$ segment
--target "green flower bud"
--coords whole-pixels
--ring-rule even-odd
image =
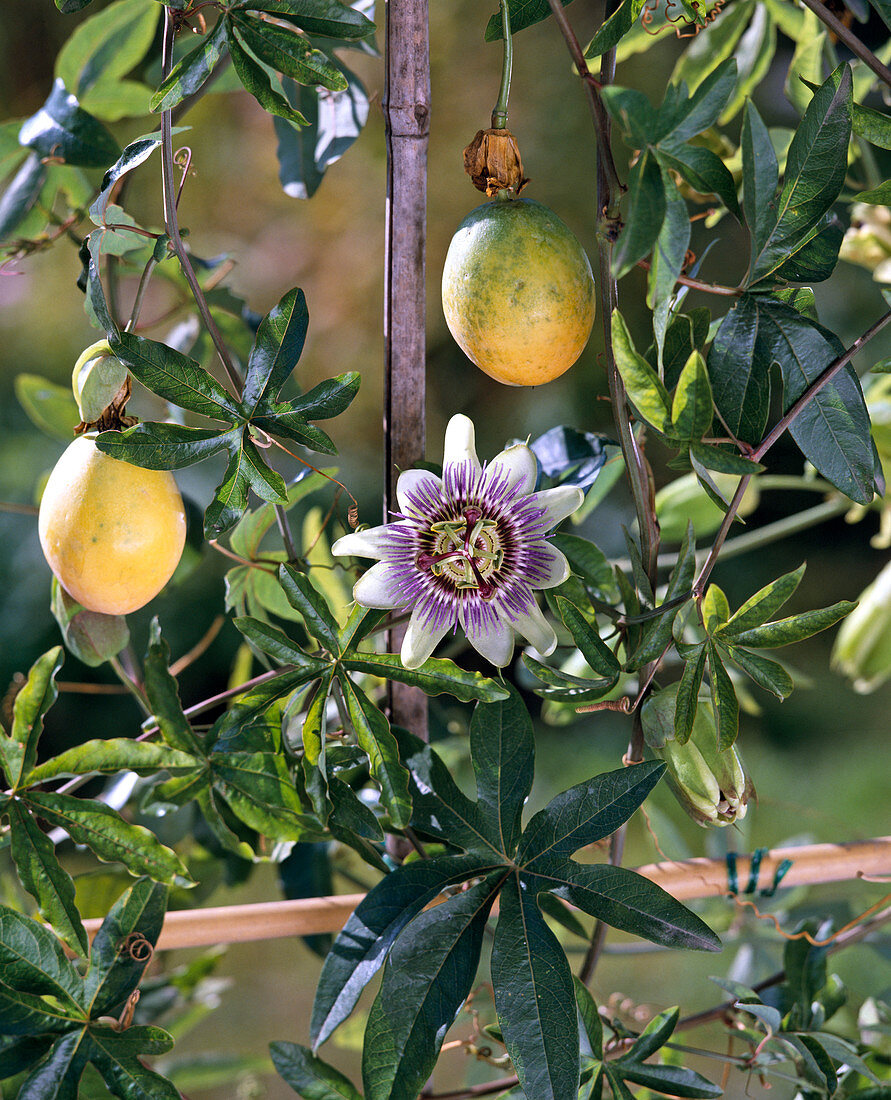
[[[677,688],[676,684],[652,695],[643,708],[642,721],[645,738],[656,756],[667,763],[666,779],[679,802],[691,818],[703,827],[728,825],[742,819],[746,813],[749,800],[754,796],[754,786],[744,770],[734,746],[719,752],[714,712],[709,697],[700,697],[690,740],[681,746],[674,736],[674,716]]]
[[[720,527],[724,514],[705,492],[694,473],[689,473],[673,481],[658,491],[655,498],[655,507],[663,538],[669,541],[682,541],[686,534],[688,520],[692,522],[696,536],[702,538],[714,533]],[[758,505],[760,495],[756,479],[752,479],[747,487],[739,509],[739,515],[745,516],[753,512]],[[711,473],[712,477],[720,492],[729,500],[736,490],[740,478],[732,474]]]
[[[857,607],[843,622],[838,632],[832,654],[832,666],[852,681],[855,692],[866,693],[874,691],[891,676],[891,561],[861,594]]]
[[[77,361],[72,372],[72,390],[84,424],[92,424],[98,421],[120,392],[128,377],[128,370],[117,358],[106,340],[101,340],[86,348]]]

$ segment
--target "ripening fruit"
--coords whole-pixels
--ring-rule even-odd
[[[84,435],[74,440],[62,455],[49,477],[41,502],[39,514],[39,537],[47,562],[64,589],[87,609],[108,614],[126,614],[143,606],[156,596],[173,574],[182,552],[186,533],[185,508],[173,477],[169,472],[143,469],[100,453],[92,436]]]
[[[474,209],[459,226],[449,246],[443,273],[443,308],[450,331],[469,358],[486,373],[504,384],[519,386],[538,385],[560,376],[576,361],[588,341],[595,317],[595,288],[588,257],[571,231],[550,209],[532,199],[498,199]]]

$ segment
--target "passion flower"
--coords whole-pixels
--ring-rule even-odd
[[[538,467],[533,452],[525,444],[511,446],[483,466],[476,455],[474,424],[464,415],[455,415],[446,428],[442,478],[425,470],[409,470],[400,475],[397,486],[398,511],[395,522],[344,536],[332,546],[332,553],[379,559],[354,585],[353,596],[363,607],[412,610],[400,655],[406,668],[420,667],[447,633],[459,625],[472,646],[495,666],[504,666],[510,661],[518,633],[544,656],[556,647],[556,634],[537,606],[533,590],[555,587],[570,575],[566,557],[546,541],[545,534],[580,506],[584,494],[576,487],[558,487],[534,493]]]

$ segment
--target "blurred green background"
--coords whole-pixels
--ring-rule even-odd
[[[266,312],[292,285],[304,288],[310,311],[309,339],[297,373],[302,388],[349,369],[363,374],[359,398],[328,430],[340,449],[339,476],[359,500],[361,521],[379,523],[382,481],[382,291],[385,176],[381,61],[354,54],[349,58],[370,91],[371,111],[366,130],[308,203],[287,197],[278,184],[273,125],[246,93],[211,94],[185,118],[194,166],[179,209],[193,249],[203,257],[227,253],[235,263],[228,283],[258,312]],[[794,649],[790,662],[808,681],[782,706],[759,692],[756,712],[744,715],[740,745],[760,798],[740,828],[707,834],[685,819],[664,790],[655,798],[651,821],[666,855],[675,858],[799,842],[851,840],[888,833],[888,688],[860,697],[827,667],[831,633]],[[473,368],[450,338],[439,305],[439,277],[446,248],[457,223],[481,199],[462,172],[462,148],[488,120],[500,79],[500,47],[483,41],[483,30],[496,5],[475,0],[431,0],[432,99],[428,228],[428,459],[440,460],[443,425],[453,413],[464,412],[476,421],[480,456],[490,457],[511,437],[537,436],[555,423],[610,433],[598,327],[580,362],[559,380],[535,391],[505,388]],[[67,386],[76,356],[97,337],[84,316],[76,248],[63,240],[51,250],[0,270],[0,501],[29,506],[64,445],[37,432],[12,393],[15,375],[30,371]],[[531,183],[526,193],[554,208],[594,254],[594,160],[590,119],[561,38],[550,21],[523,32],[516,40],[510,117]],[[220,1050],[263,1057],[269,1039],[308,1041],[308,1013],[320,962],[299,940],[231,947],[217,973],[234,979],[217,1010],[182,1040],[177,1055]],[[722,901],[704,906],[704,916],[731,934],[723,956],[610,954],[598,973],[594,993],[603,1002],[620,995],[657,1010],[680,999],[686,1012],[720,999],[705,977],[734,965],[734,976],[749,983],[776,969],[781,949],[770,928]],[[717,568],[714,578],[737,603],[767,581],[807,560],[808,570],[793,611],[855,598],[882,566],[887,554],[868,546],[878,522],[873,514],[856,527],[840,520]],[[39,551],[35,515],[0,509],[0,690],[60,638],[49,610],[50,574]],[[0,118],[26,118],[40,107],[50,90],[54,54],[81,17],[59,15],[51,0],[5,0],[0,7]],[[535,805],[592,772],[618,766],[628,736],[624,718],[597,714],[565,727],[540,723]],[[201,567],[130,619],[135,648],[144,649],[150,616],[158,615],[175,658],[197,644],[221,609],[226,559],[206,547]],[[55,751],[88,737],[135,734],[140,718],[125,696],[63,693],[47,722],[46,749]],[[821,320],[848,344],[884,310],[868,271],[842,264],[829,284],[816,288]],[[181,675],[181,693],[186,706],[225,688],[240,638],[227,623],[207,651]],[[659,100],[683,43],[670,34],[644,55],[621,64],[617,78]],[[843,923],[880,897],[881,886],[846,885],[784,895],[784,909],[819,899]],[[888,957],[861,946],[838,960],[856,995],[889,993]],[[632,518],[620,488],[587,521],[582,531],[610,555],[624,554],[621,526]],[[792,45],[781,37],[776,63],[755,99],[770,125],[794,126],[797,118],[781,94]],[[145,225],[160,225],[159,164],[154,158],[135,175],[127,205]],[[731,285],[741,273],[743,234],[726,219],[719,229],[732,243],[707,258],[702,277]],[[467,709],[439,699],[432,703],[433,728],[458,762]],[[274,870],[260,866],[245,886],[222,886],[212,894],[212,905],[278,896]],[[294,1095],[281,1081],[247,1075],[200,1094],[222,1098]],[[222,469],[212,460],[177,475],[185,493],[203,510]],[[815,502],[812,494],[767,493],[749,525],[765,523]],[[634,272],[621,286],[621,306],[643,343],[645,276]],[[438,1088],[490,1073],[458,1053],[444,1056]],[[362,1031],[354,1027],[335,1037],[329,1059],[356,1071]],[[629,838],[629,865],[660,859],[644,826],[637,824]],[[599,4],[576,0],[569,13],[582,41],[599,23]],[[89,670],[68,656],[62,679],[111,685],[107,669]],[[771,454],[772,471],[799,472],[802,459],[783,443]],[[891,352],[891,337],[882,336],[855,362],[861,371]],[[166,312],[164,291],[152,289],[142,314],[145,322]],[[114,127],[121,145],[149,128],[137,119]],[[722,300],[691,294],[687,302],[723,312]],[[136,395],[133,411],[153,415],[150,398]],[[672,477],[657,450],[655,471],[660,484]],[[692,247],[700,253],[708,234],[697,222]],[[616,145],[621,172],[630,152]],[[338,877],[338,890],[357,889]]]

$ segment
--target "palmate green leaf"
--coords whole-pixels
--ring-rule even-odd
[[[250,472],[251,464],[247,462],[243,446],[239,446],[230,449],[230,458],[221,482],[216,488],[213,499],[205,512],[204,523],[205,538],[209,540],[217,539],[237,523],[247,508],[251,483]],[[238,432],[239,442],[245,435],[240,428]]]
[[[362,991],[384,963],[390,948],[406,925],[447,887],[492,869],[493,860],[488,865],[476,855],[444,855],[402,865],[384,877],[366,896],[348,919],[323,966],[316,993],[310,1028],[314,1051],[320,1046],[352,1011]]]
[[[109,341],[115,354],[130,370],[134,377],[148,389],[162,398],[190,411],[209,417],[228,421],[240,419],[239,404],[216,379],[189,357],[163,343],[127,332],[122,332]]]
[[[508,854],[514,853],[520,835],[522,810],[531,789],[534,769],[534,740],[531,720],[527,708],[516,691],[512,690],[507,700],[475,708],[470,722],[470,747],[477,789],[477,803],[491,835],[496,836],[501,851]]]
[[[343,669],[378,676],[419,687],[427,694],[432,696],[448,693],[463,702],[479,701],[493,704],[507,697],[507,688],[497,681],[478,672],[467,672],[447,658],[430,658],[418,669],[405,669],[398,654],[367,653],[351,650],[346,653],[341,663]]]
[[[396,742],[386,717],[359,687],[350,678],[342,668],[338,668],[337,676],[359,744],[368,756],[372,777],[380,788],[382,802],[388,813],[392,824],[397,828],[407,825],[411,817],[412,805],[409,789],[409,775],[399,756]]]
[[[343,1074],[314,1055],[306,1048],[296,1043],[284,1042],[271,1042],[270,1049],[273,1063],[280,1076],[305,1100],[362,1100],[360,1093]]]
[[[162,639],[159,621],[156,616],[151,622],[149,643],[144,662],[144,677],[146,694],[162,736],[167,745],[180,753],[195,757],[203,757],[203,748],[185,716],[179,696],[176,681],[169,671],[170,653],[166,640]]]
[[[617,366],[629,398],[643,419],[663,434],[671,434],[671,403],[667,392],[657,373],[636,350],[623,317],[617,308],[613,310],[612,325],[612,344]]]
[[[830,212],[825,215],[802,240],[790,257],[777,268],[775,273],[778,278],[795,282],[814,282],[823,281],[829,278],[837,265],[840,249],[844,236],[844,228],[836,215]]]
[[[362,1070],[366,1100],[415,1100],[434,1067],[446,1032],[471,990],[477,970],[486,921],[497,891],[500,873],[496,871],[481,882],[447,899],[444,903],[418,915],[412,923],[412,935],[399,938],[391,950],[381,981],[381,988],[371,1008],[365,1034]]]
[[[658,1013],[647,1025],[634,1042],[630,1050],[616,1061],[625,1064],[629,1062],[643,1062],[657,1053],[670,1038],[678,1022],[680,1013],[678,1008],[674,1007]]]
[[[353,6],[342,3],[338,0],[239,0],[232,8],[236,10],[255,10],[267,12],[300,28],[308,34],[349,40],[366,38],[374,32],[375,26],[371,20]]]
[[[578,608],[566,598],[556,595],[555,601],[562,618],[586,662],[595,672],[608,679],[617,679],[621,669],[621,665],[613,652],[602,640],[599,634],[590,624]]]
[[[66,751],[34,768],[27,776],[27,782],[31,787],[52,778],[94,773],[109,774],[130,770],[147,776],[163,769],[176,774],[194,770],[200,764],[193,755],[170,747],[149,742],[138,742],[128,738],[112,738],[107,740],[91,740]]]
[[[30,147],[40,158],[53,157],[69,165],[87,168],[104,168],[117,159],[120,153],[120,148],[110,132],[95,118],[81,108],[76,97],[68,91],[62,81],[57,79],[49,96],[42,108],[22,125],[19,135],[20,144]]]
[[[570,674],[543,664],[524,652],[522,659],[525,666],[539,679],[548,686],[544,688],[535,688],[536,692],[541,698],[567,702],[584,703],[596,701],[609,694],[615,687],[618,681],[618,674],[602,679],[587,678]]]
[[[261,321],[248,361],[241,403],[247,416],[251,416],[266,396],[277,399],[281,389],[293,371],[302,353],[308,329],[309,317],[305,296],[301,289],[295,288],[287,293]]]
[[[33,1100],[78,1100],[78,1084],[89,1059],[89,1051],[82,1030],[73,1030],[55,1040],[49,1051],[31,1070],[21,1084],[18,1095]]]
[[[540,861],[560,856],[567,858],[579,848],[609,835],[634,813],[662,776],[664,763],[646,762],[593,777],[557,795],[546,807],[535,814],[528,823],[521,839],[516,861],[530,871],[535,872]]]
[[[603,1055],[603,1022],[600,1016],[596,1002],[585,984],[578,978],[573,975],[573,982],[579,1014],[591,1051],[595,1058],[601,1059]]]
[[[239,818],[262,835],[284,840],[301,841],[322,839],[323,833],[317,820],[304,812],[285,761],[280,754],[264,752],[218,752],[211,755],[212,780],[215,788]]]
[[[841,601],[828,607],[806,612],[737,633],[732,638],[732,644],[754,648],[774,648],[798,642],[832,626],[846,616],[857,606],[849,601]]]
[[[141,979],[151,954],[142,950],[121,951],[121,945],[136,933],[153,948],[162,929],[169,891],[166,886],[146,879],[139,879],[120,897],[102,923],[92,943],[89,968],[84,978],[84,1003],[89,1007],[91,1018],[118,1013]]]
[[[730,640],[740,633],[761,625],[768,621],[793,595],[801,582],[806,567],[804,563],[795,570],[785,574],[766,585],[743,603],[722,628],[721,633]]]
[[[662,1093],[672,1097],[692,1098],[702,1100],[712,1100],[723,1095],[723,1089],[695,1071],[686,1067],[670,1065],[655,1065],[647,1063],[627,1061],[623,1058],[612,1064],[614,1072],[633,1084],[640,1085],[653,1092]]]
[[[705,644],[700,644],[686,660],[676,695],[674,722],[675,739],[682,745],[687,743],[691,735],[698,705],[699,691],[704,673],[707,655]]]
[[[751,237],[751,253],[756,256],[763,251],[776,222],[777,213],[775,202],[779,176],[777,158],[766,127],[752,101],[746,101],[741,136],[741,150],[743,177],[743,207],[745,218]]]
[[[347,372],[325,380],[289,403],[288,407],[295,416],[299,414],[308,419],[327,419],[337,416],[348,408],[358,391],[361,379],[359,372]],[[285,414],[275,413],[280,418]],[[274,413],[276,406],[270,406]]]
[[[306,573],[302,573],[286,562],[279,569],[279,580],[290,605],[300,613],[308,631],[330,654],[340,656],[339,627],[326,602],[324,596],[315,589]]]
[[[643,149],[629,174],[627,188],[628,208],[624,219],[625,223],[615,247],[612,266],[614,278],[620,279],[654,249],[666,214],[666,197],[659,163],[653,149],[648,146]]]
[[[735,689],[716,646],[710,640],[706,645],[706,650],[711,692],[717,724],[718,746],[719,752],[733,745],[738,735],[739,715],[739,705]]]
[[[348,84],[342,72],[322,51],[315,49],[304,35],[283,28],[273,23],[237,12],[230,15],[230,25],[234,27],[244,46],[262,62],[274,70],[304,85],[319,85],[333,92],[345,90]]]
[[[101,81],[113,81],[125,76],[142,60],[152,44],[161,10],[159,5],[148,0],[117,0],[100,12],[81,23],[65,43],[56,59],[55,74],[70,92],[81,99]]]
[[[719,636],[717,640],[720,649],[759,686],[783,700],[789,696],[794,688],[794,681],[785,668],[777,662],[747,651],[738,646],[726,645]]]
[[[705,147],[681,144],[665,147],[659,145],[658,154],[659,163],[665,168],[676,171],[697,191],[703,194],[715,194],[737,219],[740,213],[733,177],[720,158],[711,150]]]
[[[509,13],[511,32],[515,33],[547,18],[551,15],[551,9],[547,0],[509,0]],[[490,17],[485,30],[485,42],[500,41],[503,37],[503,27],[500,10]],[[573,0],[561,0],[564,7],[568,5]]]
[[[670,102],[668,91],[660,115],[661,128],[655,136],[663,149],[672,149],[712,126],[725,108],[734,91],[737,77],[737,62],[731,57],[721,62],[699,85],[691,94],[687,95],[685,86],[679,86],[676,106],[666,111],[666,105]]]
[[[174,1045],[174,1038],[160,1027],[136,1025],[119,1032],[110,1027],[90,1027],[88,1034],[88,1048],[91,1061],[101,1074],[111,1092],[124,1100],[181,1100],[181,1094],[174,1084],[144,1064],[140,1058],[147,1056],[156,1056],[169,1052]]]
[[[604,21],[585,49],[585,57],[589,60],[596,58],[617,45],[618,43],[637,21],[644,6],[644,0],[623,0],[619,7]]]
[[[507,1048],[525,1094],[533,1100],[562,1100],[576,1095],[579,1081],[579,1053],[575,998],[572,976],[562,946],[544,920],[536,902],[536,891],[514,874],[509,877],[499,895],[499,915],[492,949],[491,970],[499,1023]]]
[[[227,27],[225,18],[220,18],[211,32],[200,42],[198,46],[179,61],[159,87],[151,102],[151,107],[154,112],[171,110],[186,98],[197,93],[208,79],[227,50]]]
[[[64,659],[61,647],[56,646],[45,653],[32,665],[24,685],[15,697],[11,735],[7,736],[0,727],[0,761],[10,786],[14,791],[36,762],[38,741],[43,729],[43,717],[58,696],[55,679]]]
[[[753,284],[775,272],[808,233],[821,219],[839,195],[847,169],[847,149],[851,134],[852,102],[851,72],[849,66],[843,65],[837,68],[814,95],[798,128],[788,151],[783,188],[777,201],[775,222],[758,251],[753,250],[748,283]]]
[[[555,855],[547,855],[520,869],[529,891],[548,889],[578,908],[614,927],[667,947],[697,950],[720,951],[721,941],[702,920],[660,887],[629,869],[602,864],[583,864]]]
[[[286,97],[277,90],[269,73],[264,66],[257,62],[242,46],[233,31],[229,38],[229,53],[234,70],[245,89],[252,95],[267,113],[300,127],[307,125],[309,121],[301,112],[294,108]]]
[[[74,843],[88,846],[102,862],[122,862],[132,874],[149,876],[156,881],[169,884],[179,879],[189,883],[190,877],[187,870],[173,851],[161,843],[147,828],[125,821],[113,808],[99,801],[55,793],[31,791],[27,796],[27,805],[34,814],[54,827],[62,828],[68,833]]]
[[[5,808],[11,831],[10,852],[21,885],[36,899],[40,913],[74,952],[82,956],[87,954],[89,943],[75,900],[75,887],[71,877],[58,861],[53,843],[41,829],[28,810],[27,805],[13,798]]]
[[[274,508],[270,505],[266,504],[247,513],[232,531],[229,538],[231,548],[242,557],[252,560],[257,556],[263,538],[276,522]],[[309,494],[329,484],[329,479],[337,474],[337,468],[331,467],[317,471],[305,467],[287,487],[287,503],[283,506],[287,511]]]
[[[759,313],[757,305],[750,296],[743,296],[722,319],[708,355],[708,367],[715,404],[730,431],[738,438],[751,443],[759,442],[767,423],[770,401],[770,376],[756,356],[756,346],[758,335]]]
[[[37,202],[47,177],[47,168],[39,154],[31,153],[21,166],[0,199],[0,242],[10,238]]]
[[[84,1013],[82,982],[78,971],[66,955],[58,939],[38,922],[4,906],[0,906],[0,963],[2,967],[2,986],[36,996],[55,997],[57,1012],[76,1018]],[[44,1010],[50,1006],[44,1002]],[[0,1022],[0,1034],[4,1027]]]

